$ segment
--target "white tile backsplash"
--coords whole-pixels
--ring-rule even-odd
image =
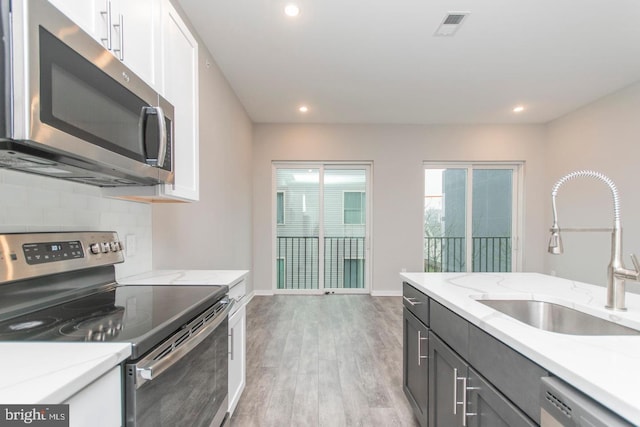
[[[119,278],[152,270],[152,242],[151,238],[152,224],[151,205],[147,204],[102,197],[100,188],[56,179],[2,169],[0,169],[0,233],[51,231],[94,231],[99,230],[116,231],[123,243],[126,235],[135,234],[137,246],[135,256],[127,258],[125,262],[116,266],[116,273]]]

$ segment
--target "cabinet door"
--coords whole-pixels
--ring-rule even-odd
[[[166,1],[165,6],[163,34],[163,96],[172,103],[175,109],[174,160],[175,183],[171,186],[165,186],[165,194],[173,197],[189,200],[199,200],[199,174],[198,95],[198,44],[170,2]]]
[[[112,28],[112,51],[118,57],[137,75],[156,90],[160,89],[160,82],[159,75],[161,67],[160,56],[161,18],[162,4],[161,0],[111,0],[112,14],[111,20]]]
[[[52,4],[76,24],[95,39],[100,42],[106,44],[106,29],[106,16],[108,9],[108,0],[48,0]]]
[[[122,375],[120,366],[116,366],[107,373],[62,403],[69,404],[69,427],[83,427],[87,426],[98,427],[110,427],[122,425],[123,416],[122,411]]]
[[[470,367],[468,382],[468,396],[469,404],[467,409],[468,415],[468,423],[469,427],[532,427],[537,425],[510,402],[474,370]]]
[[[160,85],[159,73],[161,68],[160,57],[160,41],[162,0],[48,0],[85,31],[127,65],[131,70],[148,84],[158,90]]]
[[[432,332],[429,332],[429,427],[447,427],[466,426],[466,420],[464,419],[466,398],[464,391],[467,373],[467,364],[452,350]]]
[[[403,389],[412,407],[416,417],[422,427],[428,426],[428,376],[429,372],[428,355],[429,350],[428,333],[428,328],[421,322],[406,308],[404,308],[403,347]]]
[[[244,305],[229,318],[229,336],[230,340],[229,345],[229,368],[228,377],[229,413],[233,414],[236,406],[245,387],[246,369],[246,310]]]

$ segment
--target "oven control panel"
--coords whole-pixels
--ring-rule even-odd
[[[55,242],[39,243],[27,243],[22,246],[25,259],[28,264],[36,264],[60,261],[67,259],[80,258],[84,257],[82,243],[78,240],[74,241]]]
[[[124,261],[124,246],[120,241],[116,232],[43,232],[41,233],[22,233],[0,234],[0,284],[8,282],[62,272],[116,264]]]

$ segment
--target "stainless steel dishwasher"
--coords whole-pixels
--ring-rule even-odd
[[[555,377],[543,377],[542,381],[541,394],[541,427],[631,427],[634,426],[589,397]]]

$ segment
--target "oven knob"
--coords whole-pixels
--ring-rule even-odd
[[[103,253],[108,253],[110,250],[109,244],[108,242],[105,242],[101,243],[101,248]]]
[[[119,242],[117,242],[113,241],[115,242],[110,242],[110,248],[112,252],[116,252],[119,251]]]
[[[100,245],[97,243],[92,243],[94,244],[90,244],[90,251],[92,254],[96,254],[100,253]]]

